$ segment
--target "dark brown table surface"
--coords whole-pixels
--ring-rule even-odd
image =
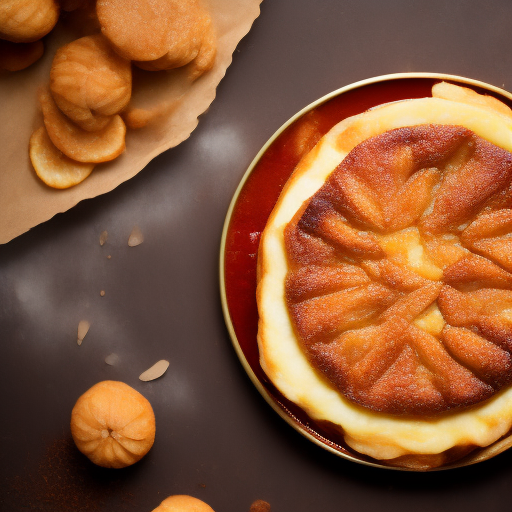
[[[255,154],[280,125],[307,104],[333,90],[359,80],[388,73],[429,71],[470,77],[512,90],[512,3],[508,0],[429,0],[361,0],[354,2],[335,0],[266,0],[251,32],[242,40],[214,101],[190,139],[152,161],[142,173],[110,193],[86,202],[0,247],[0,405],[0,511],[152,511],[168,494],[190,494],[205,500],[218,512],[245,512],[256,498],[270,502],[273,512],[386,511],[510,511],[512,451],[490,461],[462,469],[425,474],[374,469],[337,458],[314,445],[290,428],[263,400],[243,370],[232,347],[221,313],[218,279],[219,244],[224,218],[235,188]],[[104,379],[121,380],[141,391],[152,403],[158,424],[155,446],[143,461],[125,470],[103,470],[95,467],[75,450],[69,434],[69,414],[78,396],[93,384]],[[159,359],[169,359],[170,366],[164,378],[148,383],[139,382],[138,375]],[[139,225],[146,239],[142,245],[131,249],[126,242],[133,225]],[[77,323],[84,317],[91,321],[91,329],[80,348],[76,343]],[[109,353],[119,354],[118,364],[109,366],[103,361]],[[107,244],[101,248],[97,240],[104,229],[110,234]]]

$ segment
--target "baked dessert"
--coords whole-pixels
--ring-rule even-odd
[[[133,388],[122,382],[114,381],[103,381],[96,384],[80,396],[72,410],[70,426],[73,439],[78,449],[94,463],[102,467],[113,468],[122,468],[132,465],[146,455],[153,445],[155,437],[155,418],[153,410],[148,400]]]
[[[258,343],[262,368],[284,396],[302,408],[312,419],[338,431],[352,450],[394,466],[428,469],[452,462],[479,447],[488,446],[508,433],[512,426],[512,183],[512,111],[498,100],[443,82],[433,87],[433,97],[390,103],[345,120],[331,129],[298,165],[281,194],[262,235],[259,252],[257,297],[259,316]]]
[[[59,15],[59,6],[55,0],[3,0],[0,4],[0,39],[4,39],[16,43],[27,43],[37,41],[50,32],[57,22]]]
[[[210,17],[199,0],[125,0],[98,0],[96,8],[102,32],[112,45],[119,55],[134,62],[137,66],[150,71],[167,70],[191,64],[190,76],[194,80],[213,66],[216,53],[216,40]]]
[[[158,507],[153,510],[153,512],[214,512],[210,506],[201,500],[192,496],[186,495],[173,495],[162,501]]]
[[[131,65],[129,61],[122,58],[114,52],[105,38],[100,34],[80,38],[59,48],[54,57],[50,72],[50,89],[54,100],[61,112],[81,128],[87,131],[97,131],[102,129],[112,120],[112,116],[121,112],[129,104],[132,88],[132,80]]]

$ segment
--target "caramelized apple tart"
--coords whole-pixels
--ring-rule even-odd
[[[333,127],[298,164],[271,214],[261,240],[258,259],[258,342],[262,368],[283,395],[299,406],[315,421],[326,423],[343,435],[346,444],[358,453],[398,466],[426,469],[450,463],[477,448],[490,445],[509,432],[512,421],[512,111],[498,100],[443,82],[433,87],[433,97],[390,103],[345,120]]]

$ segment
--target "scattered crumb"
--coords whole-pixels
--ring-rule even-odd
[[[202,488],[206,488],[206,484],[202,483],[201,483],[198,485]]]
[[[269,503],[263,500],[257,500],[252,503],[249,512],[270,512],[271,508]]]
[[[103,296],[101,297],[105,296],[105,291],[103,290],[100,291],[100,296]]]
[[[109,255],[111,254],[107,255],[107,259],[111,259],[111,255]]]
[[[100,245],[103,246],[107,241],[108,237],[108,233],[107,231],[103,231],[100,236],[99,241]]]
[[[81,320],[78,325],[77,340],[77,344],[80,346],[88,331],[90,327],[90,323],[86,320]]]
[[[139,227],[138,226],[134,226],[131,233],[128,242],[128,246],[133,247],[139,245],[144,241],[144,237]]]
[[[139,378],[142,381],[149,381],[154,380],[162,376],[167,370],[169,366],[169,362],[165,360],[160,360],[147,370],[140,375]]]
[[[106,356],[105,361],[106,364],[112,366],[113,366],[118,363],[119,357],[117,354],[113,353]]]

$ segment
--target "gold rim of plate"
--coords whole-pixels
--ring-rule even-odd
[[[221,240],[219,268],[221,301],[224,319],[230,336],[231,342],[245,371],[259,392],[265,400],[282,419],[303,436],[322,448],[344,459],[368,466],[390,470],[407,471],[419,471],[411,468],[401,468],[364,460],[340,451],[313,435],[297,420],[281,407],[267,391],[251,368],[239,343],[232,323],[226,297],[224,268],[226,239],[233,211],[241,191],[253,170],[272,143],[292,124],[306,113],[340,95],[352,90],[381,82],[403,79],[429,79],[448,80],[481,88],[500,95],[507,99],[512,101],[512,93],[484,82],[459,76],[437,73],[420,72],[416,73],[400,73],[383,75],[355,82],[333,91],[311,103],[299,111],[281,126],[267,141],[254,158],[244,174],[231,200],[224,222]],[[432,469],[428,471],[438,471],[463,467],[487,460],[501,453],[512,446],[512,434],[509,435],[482,449],[478,449],[474,453],[453,464]]]

